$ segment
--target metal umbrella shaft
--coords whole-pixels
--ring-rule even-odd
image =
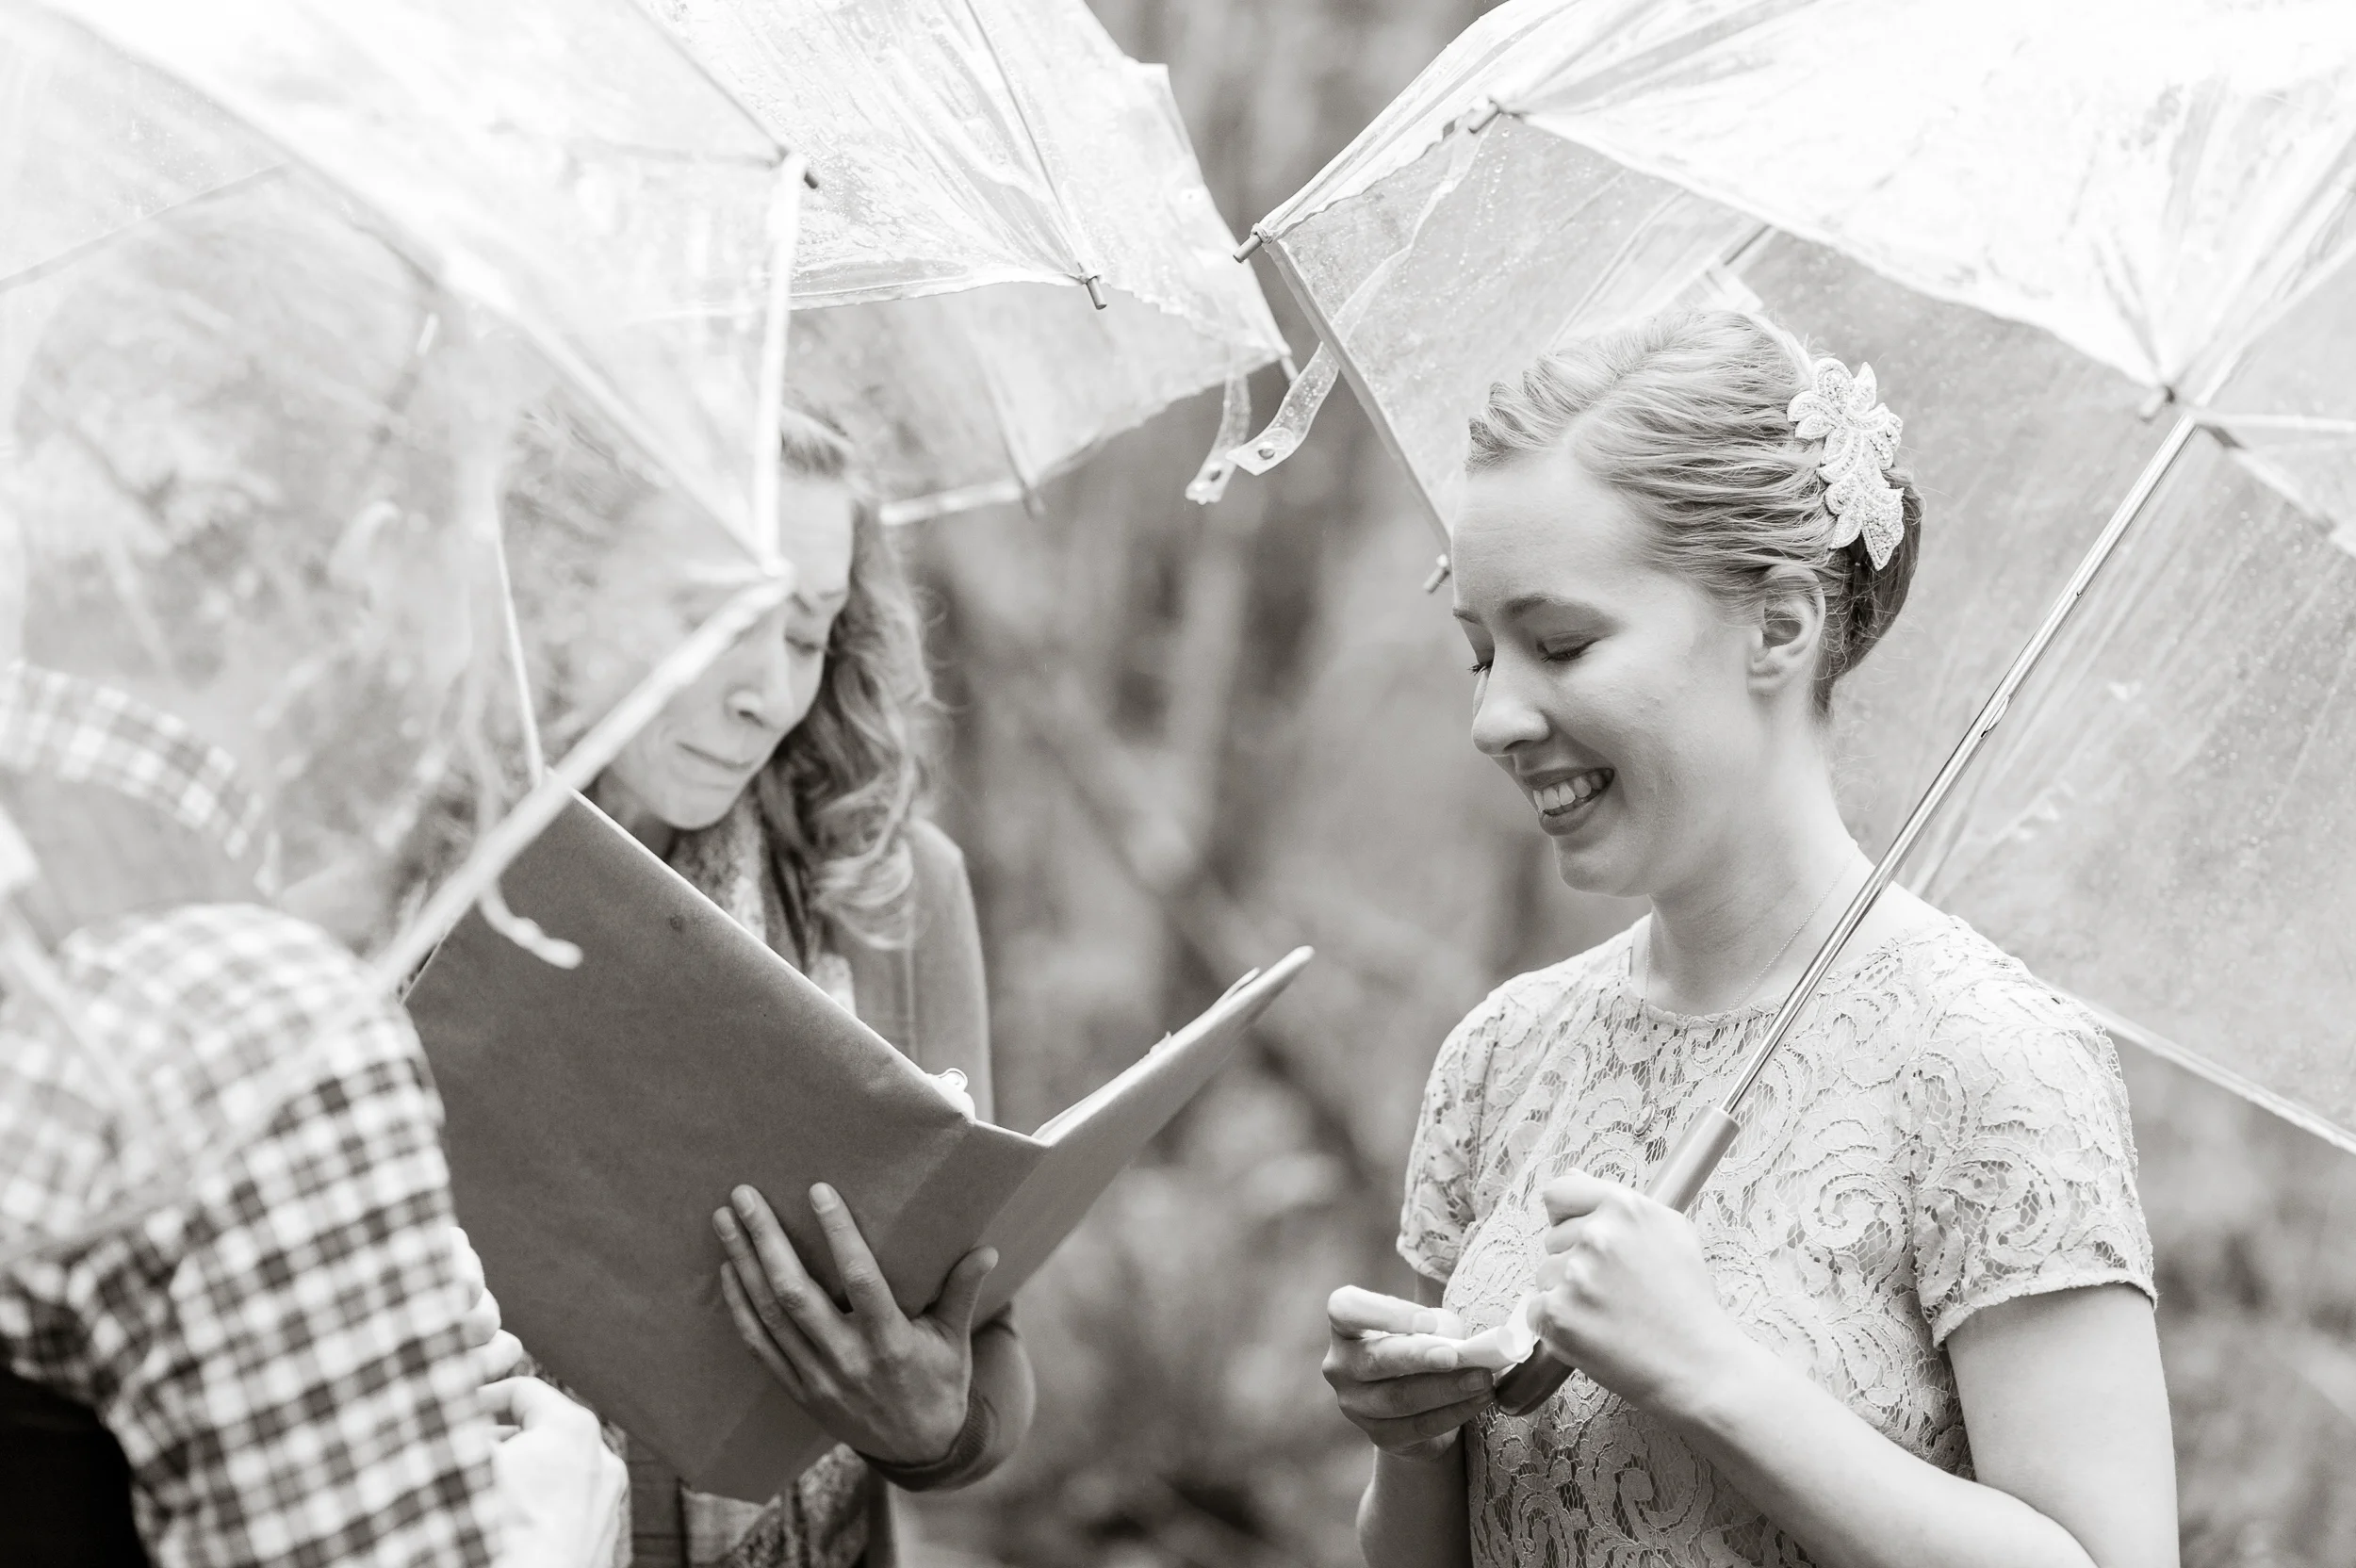
[[[1722,1102],[1699,1115],[1647,1182],[1646,1197],[1682,1212],[1688,1210],[1741,1131],[1740,1108],[1805,1006],[1904,859],[2008,710],[2012,700],[2201,423],[2196,415],[2180,416],[2080,562],[2069,581],[1997,685],[1792,989]],[[1495,1381],[1496,1403],[1508,1414],[1524,1415],[1543,1405],[1575,1370],[1542,1345]]]

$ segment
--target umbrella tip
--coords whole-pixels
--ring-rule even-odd
[[[1094,307],[1100,311],[1107,309],[1109,302],[1099,274],[1090,273],[1084,276],[1081,281]]]
[[[1264,237],[1256,228],[1250,233],[1242,243],[1235,247],[1233,253],[1234,259],[1239,263],[1248,261],[1264,244]]]
[[[1448,580],[1452,569],[1448,554],[1443,553],[1436,558],[1434,567],[1422,583],[1422,592],[1428,595],[1434,593]]]

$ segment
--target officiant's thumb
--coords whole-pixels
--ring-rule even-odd
[[[996,1248],[983,1247],[970,1252],[952,1269],[930,1313],[945,1330],[963,1336],[970,1333],[972,1321],[984,1282],[1000,1261]]]

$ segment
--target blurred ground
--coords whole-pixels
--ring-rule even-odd
[[[1513,791],[1465,743],[1469,677],[1444,608],[1415,591],[1436,547],[1346,392],[1337,392],[1300,456],[1204,511],[1179,498],[1217,423],[1210,400],[1176,411],[1022,509],[922,525],[904,535],[930,596],[948,714],[940,814],[972,858],[990,955],[1004,1120],[1031,1126],[1117,1070],[1245,969],[1305,939],[1322,956],[1235,1070],[1111,1195],[1022,1303],[1043,1400],[1026,1453],[981,1489],[925,1502],[924,1523],[942,1568],[1355,1563],[1350,1519],[1367,1461],[1318,1379],[1323,1297],[1339,1282],[1402,1287],[1389,1247],[1406,1141],[1425,1071],[1445,1030],[1500,978],[1587,946],[1634,915],[1563,891]],[[2356,1563],[2356,1161],[2161,1062],[2130,1057],[2144,1190],[2159,1254],[2188,1568]],[[1238,231],[1292,191],[1477,11],[1454,0],[1097,0],[1100,13],[1134,56],[1169,62],[1214,192]],[[1311,339],[1270,275],[1263,276],[1294,344]],[[1282,386],[1272,372],[1254,384],[1264,416]]]

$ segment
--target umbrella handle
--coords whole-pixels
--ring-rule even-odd
[[[1690,1208],[1741,1131],[1741,1123],[1722,1106],[1712,1105],[1694,1120],[1647,1183],[1645,1196],[1682,1213]],[[1555,1357],[1543,1344],[1520,1363],[1497,1376],[1494,1390],[1497,1406],[1506,1415],[1529,1415],[1550,1398],[1576,1369]]]

